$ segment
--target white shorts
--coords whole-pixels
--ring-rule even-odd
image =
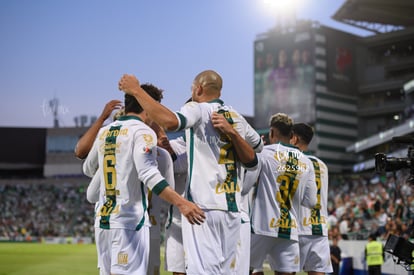
[[[330,250],[329,241],[327,236],[300,235],[299,238],[301,269],[306,272],[312,271],[325,273],[329,273],[333,272],[330,256]]]
[[[99,242],[97,245],[98,257],[98,264],[100,268],[100,274],[122,274],[139,275],[147,273],[149,253],[149,228],[145,226],[138,231],[121,229],[95,230],[96,238]]]
[[[105,230],[98,227],[94,227],[95,233],[95,241],[97,252],[98,257],[97,262],[97,266],[100,272],[100,275],[110,275],[110,263],[106,264],[107,268],[105,268],[105,264],[102,263],[103,258],[105,258],[105,256],[101,257],[99,251],[102,251],[102,253],[108,253],[109,256],[109,250],[105,251],[101,248],[102,244],[102,240],[106,240],[109,236],[109,230]]]
[[[299,245],[297,241],[287,239],[271,237],[257,234],[251,234],[251,248],[250,265],[252,269],[259,270],[263,270],[263,264],[266,258],[268,260],[272,270],[280,272],[300,272]]]
[[[191,225],[186,218],[182,216],[182,223],[183,241],[185,252],[186,272],[188,275],[203,274],[228,275],[234,273],[235,258],[237,242],[239,238],[240,223],[240,213],[217,210],[204,210],[206,218],[204,222],[200,225]]]
[[[186,272],[185,267],[184,251],[182,233],[181,225],[181,221],[175,221],[173,220],[169,227],[165,231],[165,270],[171,272],[184,273]]]
[[[249,274],[250,262],[250,251],[251,227],[249,222],[243,222],[241,223],[240,232],[240,236],[237,244],[237,248],[235,260],[235,269],[233,274],[236,275],[247,275]]]

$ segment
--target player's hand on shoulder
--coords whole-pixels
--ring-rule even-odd
[[[216,112],[213,112],[211,118],[212,123],[214,128],[224,134],[229,134],[233,132],[234,130],[233,126],[230,124],[224,116],[223,114],[220,114]]]

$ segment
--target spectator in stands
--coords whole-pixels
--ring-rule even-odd
[[[64,182],[54,179],[53,181],[49,180],[38,182],[34,180],[30,183],[23,179],[21,182],[9,181],[5,183],[0,183],[0,209],[2,209],[2,214],[0,218],[0,238],[7,240],[39,240],[43,237],[51,237],[74,236],[91,237],[93,231],[92,223],[94,210],[92,205],[87,202],[84,195],[85,189],[88,183],[78,179],[74,182]],[[74,218],[78,215],[78,219]]]
[[[361,217],[354,219],[352,230],[356,235],[356,239],[358,240],[362,240],[366,239],[366,235],[369,231],[366,226],[364,219]]]
[[[332,205],[333,204],[328,202],[328,216],[327,221],[329,229],[330,228],[332,228],[338,224],[338,218],[336,217],[335,210],[332,206]]]
[[[375,205],[375,218],[378,226],[377,233],[380,236],[384,235],[386,233],[386,229],[385,227],[389,218],[387,214],[386,212],[385,214],[385,209],[379,205],[379,204],[378,200],[377,203]]]
[[[339,231],[342,239],[347,240],[349,239],[348,234],[350,231],[350,220],[348,215],[346,214],[342,215],[342,216],[341,220],[339,224]]]
[[[338,194],[338,192],[335,198],[335,213],[337,218],[340,219],[341,219],[343,214],[346,212],[346,208],[343,199],[343,194]]]

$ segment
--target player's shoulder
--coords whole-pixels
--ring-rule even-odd
[[[312,154],[308,154],[307,156],[310,160],[314,160],[318,162],[320,166],[321,165],[326,166],[325,162],[318,157]]]
[[[196,117],[204,111],[209,109],[211,107],[206,103],[200,103],[191,101],[189,102],[188,102],[181,107],[180,110],[174,113],[180,117],[183,116],[187,118],[196,116]]]
[[[207,108],[209,105],[205,102],[201,103],[193,101],[189,101],[191,102],[188,102],[181,107],[180,111],[178,111],[179,113],[183,112],[184,109],[186,112],[191,111],[196,111],[200,109],[201,108]]]
[[[262,152],[258,153],[262,155],[263,154],[265,154],[273,152],[277,150],[276,146],[274,145],[276,144],[267,144],[263,146],[263,148]]]
[[[219,110],[225,111],[229,112],[232,118],[232,119],[241,121],[246,122],[246,120],[244,116],[237,110],[233,107],[234,106],[228,105],[223,104],[218,106]]]
[[[135,124],[130,126],[128,129],[130,131],[129,135],[130,133],[136,141],[140,142],[144,142],[146,145],[151,146],[156,146],[157,142],[157,136],[153,129],[144,123],[139,123],[141,124]]]

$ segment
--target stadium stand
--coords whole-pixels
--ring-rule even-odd
[[[86,178],[39,179],[31,178],[33,179],[0,179],[0,208],[2,211],[0,218],[0,240],[19,241],[40,241],[44,238],[49,237],[89,237],[93,238],[93,226],[94,206],[86,201],[86,197],[85,193],[88,182]]]

